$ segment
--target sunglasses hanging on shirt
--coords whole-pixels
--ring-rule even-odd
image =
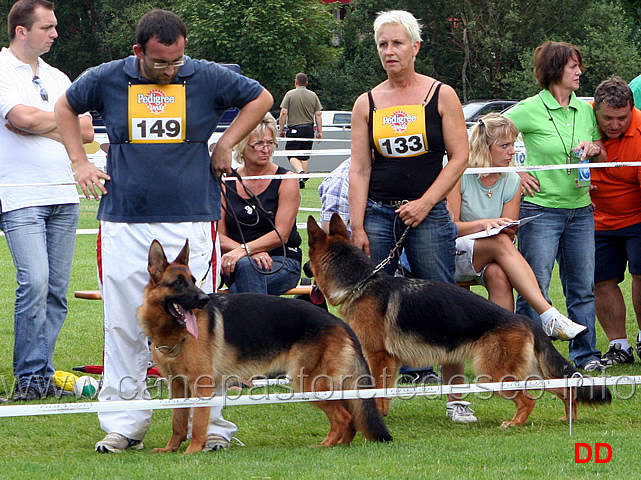
[[[34,75],[32,79],[32,82],[39,88],[39,92],[40,96],[43,101],[48,102],[49,97],[47,92],[44,87],[40,78],[36,75]]]

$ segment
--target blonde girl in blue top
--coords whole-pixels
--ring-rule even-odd
[[[517,290],[540,316],[544,330],[549,336],[565,340],[570,340],[587,332],[587,328],[571,321],[546,301],[539,288],[533,271],[513,243],[517,227],[506,227],[498,234],[484,238],[474,239],[469,235],[506,225],[519,218],[521,195],[520,177],[514,172],[465,174],[448,197],[448,203],[458,229],[456,267],[455,275],[457,282],[476,281],[486,287],[491,301],[509,310],[514,311],[513,287]],[[494,113],[485,116],[471,129],[469,167],[502,167],[511,166],[514,153],[514,142],[518,134],[517,126],[509,119]]]

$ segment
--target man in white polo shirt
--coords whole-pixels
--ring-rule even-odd
[[[71,271],[79,209],[79,197],[75,186],[69,159],[57,130],[53,105],[71,83],[66,75],[44,62],[39,56],[48,52],[58,35],[56,29],[57,22],[52,3],[45,0],[20,0],[13,5],[8,17],[9,47],[0,51],[0,114],[4,125],[0,129],[0,199],[1,205],[0,226],[4,232],[17,270],[17,285],[14,318],[15,334],[13,364],[17,384],[14,401],[30,400],[61,394],[52,381],[54,370],[52,359],[58,335],[67,314],[67,292]],[[88,143],[94,138],[91,117],[83,115],[81,122],[83,140]]]

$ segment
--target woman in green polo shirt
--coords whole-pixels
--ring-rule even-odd
[[[520,218],[541,215],[519,229],[517,234],[519,249],[534,271],[541,291],[549,302],[548,290],[555,259],[558,263],[569,317],[590,330],[587,334],[571,342],[569,348],[570,358],[577,367],[589,371],[602,370],[601,355],[596,346],[594,293],[594,223],[586,173],[575,168],[536,171],[522,175],[524,196],[520,210]],[[526,149],[525,165],[562,165],[587,161],[605,161],[607,157],[600,140],[600,135],[592,108],[575,95],[583,68],[581,53],[578,47],[562,42],[547,42],[537,48],[534,55],[534,75],[543,91],[520,102],[505,114],[516,123],[522,134]],[[536,312],[519,295],[516,306],[517,313],[524,314],[536,321],[540,321]]]

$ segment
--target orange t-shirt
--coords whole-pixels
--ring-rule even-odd
[[[641,222],[641,166],[639,167],[625,167],[595,168],[591,169],[592,185],[598,187],[591,191],[591,199],[595,206],[594,217],[596,230],[611,230],[620,229]],[[634,107],[632,122],[621,139],[608,139],[604,141],[609,162],[641,162],[641,111]]]

